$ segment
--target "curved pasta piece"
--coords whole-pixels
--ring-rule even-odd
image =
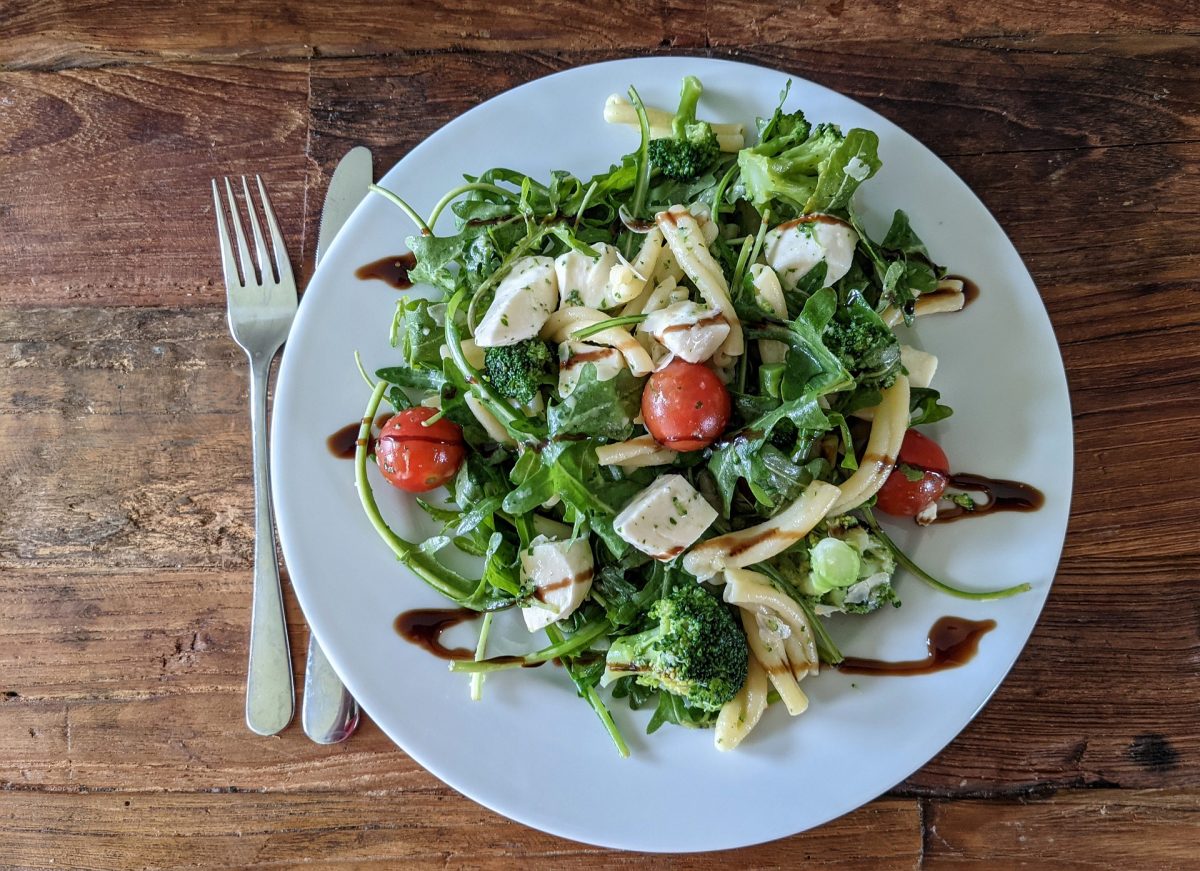
[[[770,644],[762,637],[758,621],[758,615],[750,610],[738,608],[753,658],[760,663],[791,716],[797,716],[805,712],[808,706],[808,699],[787,660],[785,649],[782,644]]]
[[[683,278],[684,271],[668,246],[665,244],[658,260],[652,280],[657,283],[669,278],[677,282]]]
[[[807,709],[807,698],[798,685],[803,678],[818,671],[819,665],[814,633],[805,613],[792,599],[774,587],[764,575],[750,570],[734,569],[727,572],[724,599],[738,606],[751,650],[762,666],[793,717]]]
[[[636,110],[628,100],[614,93],[607,98],[604,108],[604,120],[608,123],[641,126]],[[745,143],[745,125],[732,123],[710,123],[717,138],[720,150],[724,152],[735,152],[741,150]],[[674,116],[671,112],[655,107],[645,106],[651,138],[668,138],[673,136],[672,125]]]
[[[822,481],[813,481],[791,505],[766,522],[708,540],[695,547],[683,557],[683,568],[701,580],[709,579],[724,571],[752,565],[776,555],[806,535],[828,513],[831,506],[838,501],[841,493],[838,487]]]
[[[566,341],[574,331],[610,319],[610,316],[598,310],[580,306],[568,306],[560,309],[550,316],[540,333],[541,338],[559,343]],[[622,327],[611,327],[587,338],[588,342],[617,348],[624,356],[633,374],[640,376],[649,374],[654,369],[654,364],[646,350],[628,330]]]
[[[649,435],[643,435],[626,441],[600,446],[595,449],[598,460],[600,465],[615,465],[624,468],[638,468],[673,463],[678,456],[677,452],[663,447]]]
[[[728,286],[722,270],[706,246],[701,228],[695,217],[682,207],[674,206],[669,210],[656,214],[656,220],[674,257],[687,275],[691,279],[710,308],[725,315],[730,325],[730,332],[721,349],[729,356],[738,356],[744,353],[743,330],[729,296]]]
[[[910,386],[907,376],[900,375],[893,386],[883,391],[881,401],[876,409],[866,449],[854,474],[840,485],[842,494],[828,509],[828,516],[842,514],[861,505],[881,488],[894,467],[909,421]]]
[[[630,302],[621,312],[621,316],[651,313],[664,307],[670,303],[671,295],[677,288],[677,280],[668,276],[661,281],[657,283],[649,293],[644,293]]]
[[[491,438],[501,444],[511,446],[516,444],[515,440],[499,420],[475,395],[472,391],[466,391],[463,395],[469,410]]]
[[[715,726],[714,743],[717,750],[724,751],[735,749],[758,723],[767,706],[767,699],[770,685],[767,674],[756,658],[752,656],[749,661],[746,681],[738,694],[721,708]]]
[[[645,276],[641,291],[634,295],[626,305],[623,314],[639,299],[645,297],[647,289],[653,286],[653,275],[664,246],[663,235],[656,225],[645,237],[641,246],[632,264],[633,270],[640,276]],[[634,311],[628,311],[629,314],[639,313]]]
[[[814,631],[803,609],[790,597],[775,587],[765,575],[748,569],[732,569],[726,573],[725,600],[744,609],[751,609],[760,615],[767,614],[785,624],[789,631],[782,634],[783,645],[793,675],[798,679],[818,672],[819,660]]]
[[[787,310],[785,297],[778,276],[769,265],[755,263],[748,268],[757,301],[763,309],[780,318],[787,319]],[[773,364],[784,363],[787,352],[787,345],[780,341],[768,339],[759,339],[758,346],[762,363]]]
[[[915,302],[914,313],[915,318],[933,314],[959,311],[965,306],[965,296],[961,290],[955,291],[949,287],[918,297]],[[881,313],[881,317],[888,326],[894,328],[904,321],[902,310],[890,305]]]

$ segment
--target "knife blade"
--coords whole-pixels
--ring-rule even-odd
[[[332,242],[356,207],[366,195],[373,180],[373,162],[371,150],[358,146],[350,150],[339,162],[332,176],[325,198],[319,225],[315,256],[318,263],[324,256]]]
[[[346,740],[355,730],[359,721],[359,709],[356,701],[342,683],[316,640],[315,635],[310,633],[306,662],[301,716],[303,729],[310,739],[319,744],[337,743]],[[373,180],[373,159],[370,150],[360,146],[349,150],[336,167],[327,191],[319,225],[315,261],[319,263],[351,214],[366,195]]]

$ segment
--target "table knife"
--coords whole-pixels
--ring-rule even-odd
[[[359,718],[358,705],[330,664],[314,635],[310,632],[306,663],[301,720],[306,735],[318,744],[331,744],[346,740],[356,729]],[[320,263],[333,240],[356,207],[367,194],[373,179],[373,160],[370,150],[360,146],[350,150],[337,165],[326,193],[319,226],[315,260]]]

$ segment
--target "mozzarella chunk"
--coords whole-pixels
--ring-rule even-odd
[[[553,259],[542,256],[529,256],[518,260],[496,288],[494,299],[475,330],[474,341],[480,347],[508,346],[536,336],[557,306],[558,288]]]
[[[587,537],[561,541],[554,541],[540,534],[520,554],[522,580],[533,582],[534,596],[541,604],[522,608],[523,617],[530,632],[539,630],[570,615],[583,601],[591,589],[594,567],[592,554]]]
[[[700,363],[706,361],[718,350],[729,334],[730,326],[724,315],[694,301],[680,301],[654,312],[640,325],[639,330],[653,335],[655,339],[672,353],[691,363]]]
[[[695,488],[681,475],[673,474],[660,477],[634,497],[614,519],[614,529],[619,536],[639,550],[659,560],[670,560],[691,546],[719,515]]]
[[[590,344],[582,341],[568,340],[559,344],[559,354],[560,358],[558,388],[559,395],[565,397],[574,390],[585,364],[592,363],[596,369],[596,377],[598,381],[606,381],[616,377],[625,364],[625,359],[622,353],[615,348]]]
[[[931,384],[938,365],[938,360],[936,356],[907,345],[901,345],[901,361],[908,374],[910,386],[917,388],[928,388]]]
[[[604,310],[620,305],[637,297],[645,287],[646,281],[619,252],[616,247],[603,243],[595,243],[592,247],[600,254],[595,259],[571,248],[553,262],[562,306],[583,306]]]
[[[826,263],[826,273],[823,286],[831,286],[849,271],[858,237],[854,229],[844,222],[807,219],[802,218],[782,224],[767,233],[764,243],[765,259],[776,273],[783,287],[788,290],[794,290],[800,281],[813,267],[822,262]]]

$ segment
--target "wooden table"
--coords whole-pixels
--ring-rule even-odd
[[[1067,361],[1076,430],[1076,492],[1063,561],[1043,616],[1025,653],[987,708],[943,754],[886,796],[816,831],[731,855],[654,860],[683,867],[801,865],[821,867],[1200,867],[1200,542],[1193,499],[1200,490],[1200,13],[1192,0],[1026,2],[919,0],[878,9],[855,3],[659,2],[402,4],[251,1],[209,4],[0,0],[0,862],[31,867],[254,866],[308,864],[574,868],[634,865],[642,858],[579,846],[508,822],[448,789],[398,751],[370,722],[345,746],[314,747],[295,724],[278,738],[255,738],[241,725],[252,539],[245,363],[226,331],[207,180],[224,173],[259,172],[267,179],[296,263],[310,275],[320,202],[335,161],[352,144],[370,145],[384,168],[448,120],[493,94],[559,69],[608,58],[662,52],[732,57],[794,71],[863,101],[930,144],[980,195],[1012,237],[1039,284]],[[301,664],[307,629],[293,600],[288,601],[294,660]]]

